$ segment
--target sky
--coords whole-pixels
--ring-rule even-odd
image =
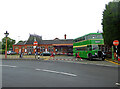
[[[105,8],[105,4],[109,4],[107,3],[114,0],[0,0],[0,42],[4,36],[5,37],[4,33],[6,32],[6,29],[9,33],[9,37],[16,40],[17,43],[20,40],[24,40],[22,41],[28,40],[29,36],[29,34],[36,34],[42,36],[42,39],[45,40],[51,40],[55,38],[64,39],[64,35],[66,34],[67,35],[67,39],[74,39],[83,35],[90,33],[95,33],[99,30],[102,31],[102,24],[101,26],[102,20],[102,15]]]

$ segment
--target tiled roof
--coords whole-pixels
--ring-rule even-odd
[[[40,44],[73,44],[73,39],[67,39],[65,40],[42,40]]]
[[[47,40],[42,40],[42,37],[38,35],[32,34],[31,33],[27,41],[26,42],[22,42],[15,44],[18,45],[30,44],[34,44],[32,43],[36,40],[34,40],[35,38],[38,43],[39,44],[73,44],[73,39],[61,39]]]
[[[34,38],[35,38],[39,45],[41,43],[42,37],[38,35],[34,34],[30,34],[30,35],[26,43],[27,44],[33,44],[34,40]]]
[[[25,45],[26,41],[22,42],[20,42],[14,45]]]

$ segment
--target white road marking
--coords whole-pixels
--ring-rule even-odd
[[[116,83],[116,85],[120,85],[120,83]]]
[[[0,65],[0,67],[4,66],[3,67],[5,66],[13,68],[13,67],[17,67],[18,66],[6,65]]]
[[[10,66],[8,65],[0,65],[1,66]]]
[[[40,69],[34,69],[37,70],[42,70]]]
[[[105,66],[103,64],[94,64],[97,65],[102,65]]]
[[[34,69],[36,70],[40,71],[39,70],[46,72],[49,72],[54,73],[67,75],[71,76],[75,76],[73,77],[77,76],[77,75],[69,73],[63,72],[54,71],[50,70],[42,69]]]
[[[8,67],[13,67],[13,68],[17,66],[10,66]]]

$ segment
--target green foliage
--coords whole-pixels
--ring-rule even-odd
[[[8,37],[7,38],[7,49],[8,51],[11,47],[12,49],[12,45],[15,44],[15,40]],[[5,50],[6,44],[6,38],[5,36],[2,40],[2,49]]]
[[[17,43],[23,42],[25,42],[21,40]]]
[[[0,55],[2,52],[2,42],[0,42]]]
[[[103,21],[102,19],[103,31],[104,35],[102,36],[104,36],[105,44],[109,46],[112,46],[113,45],[113,41],[115,40],[119,40],[120,42],[120,2],[109,2],[107,6],[106,4],[106,7],[103,13]],[[119,47],[117,48],[120,48],[120,44]]]
[[[2,42],[0,42],[0,49],[2,49]]]
[[[5,54],[5,50],[4,49],[0,49],[0,54]]]

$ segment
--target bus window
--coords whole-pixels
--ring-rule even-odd
[[[78,41],[80,41],[80,38],[78,38]]]
[[[77,42],[77,38],[76,40],[73,41],[76,42]]]
[[[88,51],[92,51],[92,46],[90,45],[87,46]]]
[[[86,38],[87,41],[89,39],[89,35],[87,35]]]
[[[103,39],[102,35],[97,35],[97,39]]]
[[[92,45],[92,49],[95,50],[99,50],[99,49],[98,45]]]
[[[91,35],[91,39],[96,39],[96,35]]]
[[[104,51],[104,45],[98,45],[99,47],[99,51]]]
[[[99,45],[99,51],[101,51],[101,45]]]
[[[103,39],[102,35],[98,34],[99,35],[92,34],[94,35],[90,35],[86,36],[87,40],[90,39]]]
[[[85,40],[85,38],[84,36],[82,40]]]

